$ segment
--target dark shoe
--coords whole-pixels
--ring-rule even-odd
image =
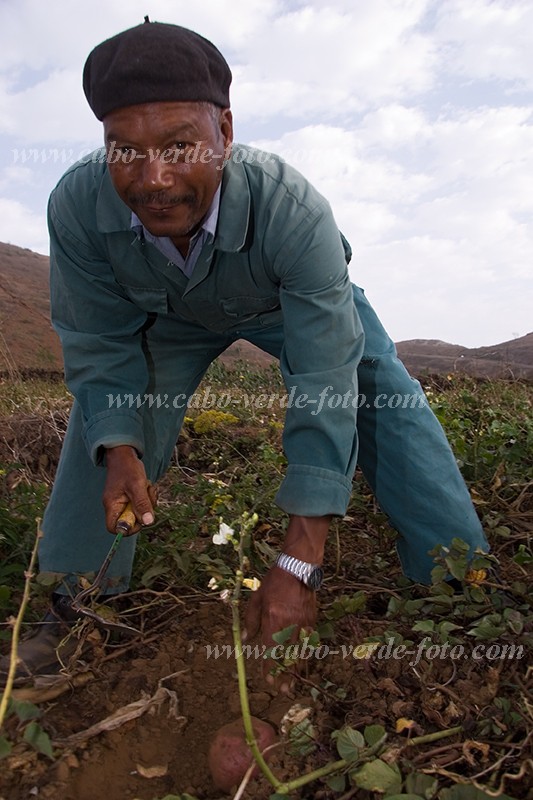
[[[38,676],[55,674],[68,665],[73,656],[82,652],[85,647],[84,642],[78,637],[80,617],[71,607],[69,597],[55,595],[52,606],[36,629],[27,638],[22,640],[18,647],[18,661],[15,676],[15,685],[25,683]],[[5,685],[10,664],[10,656],[0,657],[0,686]]]

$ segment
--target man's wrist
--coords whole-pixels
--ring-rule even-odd
[[[329,530],[331,516],[313,517],[307,517],[292,515],[282,548],[282,552],[306,562],[321,565],[323,561],[325,544]]]
[[[133,459],[138,460],[138,454],[136,449],[130,445],[117,445],[113,446],[105,447],[105,456],[107,464],[119,461],[129,460]]]

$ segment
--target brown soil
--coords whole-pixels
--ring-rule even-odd
[[[44,715],[40,721],[58,749],[55,762],[18,744],[8,759],[0,784],[0,797],[4,800],[25,800],[34,794],[43,799],[88,800],[103,796],[108,800],[151,800],[185,792],[203,800],[223,797],[214,789],[207,767],[208,746],[217,729],[240,716],[235,664],[232,657],[207,658],[206,645],[231,645],[230,609],[219,600],[194,593],[157,606],[159,617],[143,613],[133,621],[145,630],[144,639],[103,647],[100,633],[92,633],[92,648],[70,676],[70,684],[60,697],[43,704]],[[383,724],[400,762],[412,769],[462,764],[467,771],[481,772],[489,751],[465,751],[466,743],[480,713],[490,714],[491,704],[507,682],[525,681],[526,664],[515,662],[497,665],[468,661],[452,666],[450,660],[423,662],[413,671],[404,660],[368,661],[342,657],[341,651],[320,661],[313,659],[291,696],[277,695],[264,682],[259,661],[247,659],[251,713],[278,726],[283,716],[295,702],[314,707],[312,717],[321,745],[308,759],[287,753],[282,745],[271,763],[280,780],[288,780],[338,757],[329,743],[331,732],[345,724],[361,729],[367,724]],[[368,610],[348,616],[335,625],[339,633],[335,644],[359,642],[386,629],[385,606],[391,590],[368,582]],[[464,734],[405,754],[406,739],[395,734],[395,725],[400,716],[414,721],[416,736],[462,723]],[[119,727],[84,739],[87,729],[134,702],[156,696],[162,699],[153,709]],[[250,783],[243,797],[266,800],[273,791],[262,777]],[[304,798],[334,798],[322,782],[315,782],[304,793],[290,796]],[[43,700],[50,688],[16,691],[18,699]],[[527,775],[513,786],[513,797],[527,797]],[[340,585],[331,586],[324,596],[326,604],[339,594]],[[325,683],[327,690],[314,703],[310,690]],[[352,796],[362,800],[369,795],[361,790]],[[518,764],[509,762],[508,771],[517,772]],[[335,692],[342,687],[347,695],[339,699]],[[135,603],[139,610],[143,595]]]
[[[31,797],[67,800],[150,800],[184,792],[204,800],[214,800],[222,795],[214,789],[207,768],[208,746],[216,730],[240,716],[234,658],[207,658],[206,646],[231,644],[230,609],[217,598],[186,590],[178,598],[146,592],[133,598],[131,622],[145,634],[131,641],[104,642],[100,633],[88,628],[83,633],[92,646],[62,683],[63,692],[53,697],[54,686],[37,685],[35,691],[17,690],[16,696],[38,702],[43,713],[40,723],[55,744],[56,760],[38,755],[23,743],[17,744],[0,770],[0,800],[27,800]],[[362,730],[366,724],[383,724],[404,772],[429,769],[446,776],[446,770],[467,776],[484,772],[506,752],[512,756],[502,769],[515,776],[521,768],[521,752],[513,752],[515,734],[497,701],[514,687],[525,698],[533,676],[525,661],[501,662],[435,660],[411,669],[407,659],[359,660],[338,653],[321,660],[313,659],[290,697],[276,695],[264,682],[258,660],[248,659],[251,713],[278,726],[283,715],[296,701],[313,708],[312,718],[320,744],[308,758],[287,753],[282,745],[274,757],[273,770],[284,781],[338,758],[329,734],[346,724]],[[340,532],[338,553],[333,538],[328,557],[328,584],[321,593],[322,615],[338,596],[366,589],[367,608],[335,622],[335,648],[358,643],[388,630],[387,605],[392,595],[398,596],[398,566],[386,571],[376,566],[381,555],[389,557],[394,544],[378,514],[355,514]],[[47,427],[35,417],[23,418],[20,430],[11,419],[1,431],[5,444],[32,475],[54,470],[65,417],[60,412]],[[408,752],[405,736],[395,734],[396,721],[403,716],[415,721],[415,736],[462,724],[464,734]],[[151,710],[114,728],[84,739],[83,732],[132,703],[154,698]],[[526,772],[518,779],[509,779],[504,789],[515,798],[527,798],[530,775]],[[251,783],[243,797],[265,800],[273,791],[262,778]],[[475,730],[480,717],[494,719],[494,729],[476,751]],[[337,796],[319,781],[296,797],[326,799]],[[521,575],[507,558],[501,577],[506,584]],[[313,702],[310,691],[324,685],[326,690]],[[7,734],[16,739],[14,717],[10,717]],[[411,622],[399,623],[404,635],[409,638]],[[350,797],[367,800],[369,793],[361,789]],[[49,455],[46,465],[39,461],[44,450]]]

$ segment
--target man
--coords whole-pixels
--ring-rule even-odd
[[[432,564],[427,551],[460,535],[474,549],[488,546],[448,444],[417,383],[410,378],[396,356],[395,349],[361,291],[350,284],[347,267],[352,253],[336,226],[328,203],[302,176],[278,158],[234,143],[229,95],[231,71],[220,53],[209,41],[179,26],[146,22],[98,45],[88,58],[84,72],[84,90],[93,112],[103,121],[106,152],[91,155],[69,169],[52,194],[49,207],[52,317],[63,344],[67,379],[75,400],[53,491],[44,519],[40,570],[62,576],[47,627],[21,645],[21,674],[33,675],[52,670],[65,619],[73,617],[68,600],[82,574],[97,571],[109,547],[108,533],[129,501],[138,520],[133,532],[155,520],[150,488],[166,470],[187,405],[169,402],[169,408],[110,406],[109,397],[145,394],[190,397],[209,364],[235,340],[243,338],[278,357],[286,386],[300,401],[288,407],[283,439],[289,467],[275,501],[291,516],[281,555],[248,605],[246,623],[249,637],[260,631],[267,644],[273,632],[292,624],[313,626],[324,546],[331,517],[345,514],[357,459],[400,537],[398,547],[405,573],[415,581],[427,582]],[[136,536],[125,540],[110,566],[106,594],[127,590]],[[333,393],[342,397],[343,403],[327,403]]]

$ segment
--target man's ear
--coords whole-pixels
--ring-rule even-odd
[[[224,150],[228,149],[231,145],[233,141],[233,119],[231,110],[228,108],[221,110],[219,125],[224,141]]]

